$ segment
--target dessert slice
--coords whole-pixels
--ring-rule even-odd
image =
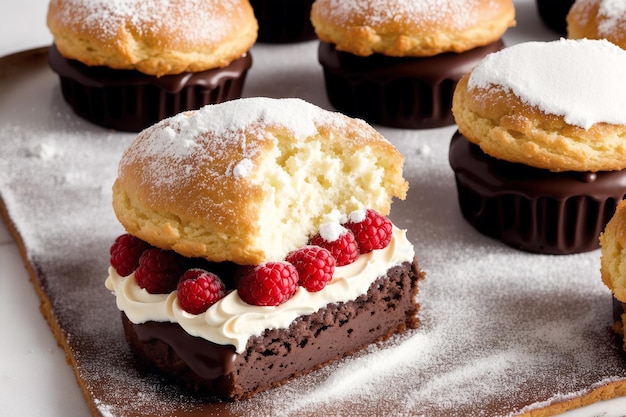
[[[231,400],[244,399],[376,342],[418,325],[416,297],[419,279],[423,278],[407,235],[387,218],[393,197],[404,199],[409,186],[402,176],[403,155],[365,122],[327,111],[298,99],[253,98],[236,100],[177,115],[141,132],[121,157],[118,178],[113,188],[113,208],[128,233],[118,238],[111,248],[111,266],[105,286],[114,292],[130,346],[140,362],[156,368],[196,390]]]

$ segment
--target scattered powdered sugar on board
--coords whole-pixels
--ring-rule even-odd
[[[112,213],[110,188],[115,178],[119,157],[135,136],[97,128],[74,117],[63,103],[56,79],[41,58],[35,69],[22,68],[18,80],[0,78],[0,121],[0,197],[25,245],[27,261],[39,271],[38,283],[46,292],[71,353],[77,363],[77,373],[98,414],[105,417],[173,415],[182,416],[219,415],[248,416],[299,415],[510,416],[581,395],[610,381],[626,381],[626,366],[609,329],[611,322],[611,295],[599,278],[599,251],[569,256],[536,255],[519,252],[475,232],[462,218],[457,205],[454,178],[447,161],[447,149],[455,127],[418,131],[377,128],[407,156],[405,175],[411,186],[406,200],[393,203],[391,220],[406,230],[427,277],[420,287],[420,328],[395,337],[244,402],[234,404],[210,403],[166,382],[157,375],[138,373],[125,342],[114,298],[104,286],[110,244],[122,230]],[[316,44],[304,44],[297,50],[314,64]],[[277,49],[258,47],[254,53],[270,62]],[[251,72],[249,82],[258,87],[269,74]],[[322,90],[308,94],[327,107]],[[309,81],[313,90],[323,82],[321,73]]]
[[[573,40],[561,39],[553,42],[528,42],[515,45],[488,56],[475,67],[470,76],[468,83],[469,88],[488,88],[498,86],[513,93],[531,106],[535,106],[549,114],[564,116],[567,123],[587,129],[596,123],[626,124],[626,83],[623,70],[626,66],[626,51],[605,40]]]

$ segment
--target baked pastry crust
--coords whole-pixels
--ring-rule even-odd
[[[572,6],[566,18],[567,22],[567,37],[573,39],[606,39],[622,48],[626,49],[626,13],[620,16],[616,15],[612,16],[602,12],[601,7],[605,0],[577,0]]]
[[[361,56],[367,56],[376,53],[392,56],[430,56],[445,52],[462,52],[497,41],[507,29],[515,24],[515,10],[512,0],[468,0],[462,3],[445,0],[431,0],[416,2],[368,0],[316,0],[312,7],[311,20],[318,36],[322,41],[335,44],[338,50]]]
[[[626,302],[626,200],[622,200],[618,205],[616,210],[613,216],[606,226],[599,239],[601,248],[601,263],[600,267],[602,280],[607,287],[612,291],[616,299],[622,302]]]
[[[113,2],[106,0],[87,1],[83,0],[51,0],[48,8],[47,23],[58,49],[64,57],[77,60],[89,66],[105,66],[115,69],[137,70],[146,74],[159,76],[184,72],[197,72],[225,66],[246,53],[256,40],[258,27],[252,8],[247,0],[172,0],[168,2],[130,1],[126,0]]]
[[[626,169],[626,147],[624,143],[626,136],[626,126],[604,123],[597,123],[586,129],[566,123],[563,116],[546,113],[536,106],[528,104],[509,90],[501,86],[492,86],[488,88],[467,88],[471,71],[458,82],[454,95],[452,110],[460,132],[471,142],[477,144],[486,153],[496,158],[556,172],[567,171],[593,172]]]
[[[201,257],[213,261],[230,261],[240,264],[258,264],[264,261],[283,259],[288,252],[304,245],[335,208],[341,215],[366,206],[387,216],[393,196],[405,199],[408,185],[402,176],[404,158],[396,148],[365,122],[336,113],[329,112],[298,99],[275,99],[253,98],[231,101],[167,119],[143,131],[124,153],[120,163],[118,178],[113,187],[113,206],[119,220],[129,233],[164,249],[171,249],[187,257]],[[310,120],[306,133],[294,131],[291,124]],[[248,122],[242,123],[233,119],[247,116]]]

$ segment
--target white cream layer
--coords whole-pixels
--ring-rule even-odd
[[[111,266],[104,285],[116,295],[117,307],[126,314],[130,321],[137,324],[153,321],[177,323],[188,333],[221,345],[232,344],[238,353],[243,352],[249,338],[260,335],[265,329],[286,328],[299,316],[311,314],[330,303],[346,302],[353,300],[366,293],[373,282],[379,277],[386,274],[387,270],[408,261],[412,263],[414,256],[414,248],[406,237],[406,231],[394,227],[391,243],[385,248],[362,255],[352,264],[336,268],[333,278],[322,291],[311,293],[300,286],[294,296],[286,302],[276,307],[254,306],[247,304],[240,299],[237,291],[232,291],[202,314],[196,315],[187,313],[180,307],[176,291],[169,294],[151,294],[138,286],[133,273],[127,277],[120,276]]]

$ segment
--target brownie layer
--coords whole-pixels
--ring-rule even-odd
[[[105,127],[125,131],[139,131],[165,118],[187,110],[196,109],[208,104],[214,104],[240,97],[248,70],[252,64],[252,59],[249,53],[225,67],[195,73],[189,72],[158,77],[131,70],[117,70],[104,67],[89,67],[77,61],[64,58],[53,44],[49,52],[49,65],[59,76],[63,97],[76,114],[93,123]]]
[[[451,141],[449,152],[449,162],[455,174],[460,209],[465,219],[481,233],[496,238],[513,247],[529,252],[551,254],[567,254],[584,252],[599,248],[599,235],[613,214],[618,202],[626,196],[626,170],[591,173],[570,171],[557,173],[520,164],[499,160],[484,153],[478,146],[471,143],[457,131]]]
[[[378,54],[366,57],[362,57],[336,50],[333,44],[320,42],[318,53],[319,61],[323,68],[327,94],[330,101],[338,110],[351,116],[361,118],[369,122],[399,128],[432,128],[455,124],[451,110],[452,96],[457,83],[464,74],[470,70],[487,54],[500,50],[504,45],[501,40],[491,44],[462,53],[446,53],[428,57],[391,57]]]
[[[316,39],[316,35],[310,19],[311,7],[314,0],[249,0],[252,6],[259,24],[258,41],[265,43],[283,43],[298,42]]]
[[[406,262],[389,270],[387,275],[379,278],[371,285],[367,293],[350,302],[332,304],[312,314],[299,317],[286,329],[267,329],[259,336],[250,338],[244,352],[238,355],[232,345],[219,345],[201,338],[190,336],[177,323],[149,322],[142,324],[133,324],[122,314],[127,339],[132,351],[144,366],[157,369],[181,382],[191,389],[229,400],[238,400],[248,398],[256,393],[279,385],[297,376],[311,371],[331,361],[356,351],[374,342],[386,339],[409,328],[416,328],[418,324],[417,313],[419,307],[414,299],[418,291],[418,282],[424,276],[416,261],[412,263]]]

